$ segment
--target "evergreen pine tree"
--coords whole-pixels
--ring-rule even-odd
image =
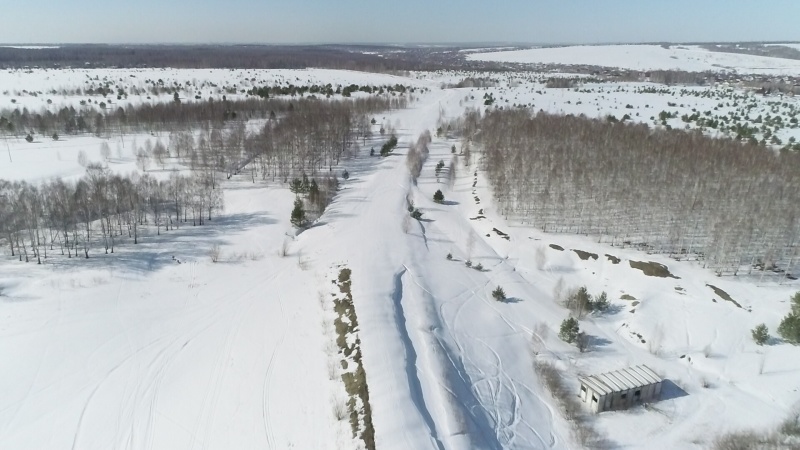
[[[800,344],[800,314],[790,313],[782,320],[777,330],[778,334],[787,341],[793,344]]]
[[[764,345],[769,339],[769,335],[768,328],[763,323],[756,326],[751,332],[754,341],[759,345]]]
[[[506,295],[502,287],[498,286],[492,293],[493,298],[497,301],[503,301],[506,299]]]
[[[599,296],[594,299],[591,309],[598,311],[606,311],[610,305],[608,301],[606,292],[603,291]]]
[[[291,213],[291,221],[290,219],[292,225],[299,228],[304,226],[306,222],[306,214],[304,208],[303,202],[300,198],[296,198],[294,204],[294,208]]]
[[[571,317],[562,321],[560,328],[559,334],[559,338],[568,343],[574,343],[577,341],[579,332],[580,332],[578,321],[575,318]]]

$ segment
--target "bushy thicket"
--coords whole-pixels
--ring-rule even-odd
[[[188,221],[199,225],[223,205],[218,178],[246,172],[251,178],[285,182],[300,174],[311,174],[314,187],[307,192],[310,205],[318,213],[331,201],[338,183],[331,169],[353,153],[358,137],[369,135],[371,125],[365,112],[402,105],[394,100],[371,98],[345,101],[283,100],[252,100],[229,102],[174,103],[133,106],[104,114],[68,108],[55,115],[37,114],[16,110],[0,121],[4,132],[14,134],[22,127],[32,126],[45,133],[55,126],[67,130],[67,134],[90,132],[100,135],[147,130],[170,130],[168,146],[157,140],[154,146],[148,138],[144,146],[132,145],[137,165],[145,174],[127,177],[111,174],[103,165],[89,162],[84,151],[79,152],[79,163],[87,168],[87,175],[75,183],[59,180],[38,185],[0,180],[0,238],[18,258],[39,260],[57,245],[69,256],[77,255],[80,248],[87,258],[91,249],[101,243],[106,251],[113,251],[117,239],[126,234],[138,243],[139,225],[154,224],[158,233]],[[163,168],[169,162],[188,166],[192,174],[187,177],[175,173],[166,181],[157,181],[145,173],[153,160]],[[264,126],[258,131],[248,132],[247,125],[249,117],[265,117]],[[110,159],[110,147],[104,142],[100,153],[106,161]],[[84,121],[84,113],[96,118],[93,122]],[[119,147],[116,151],[121,158],[123,150]]]
[[[66,136],[87,133],[103,136],[126,133],[151,132],[166,132],[195,128],[204,123],[216,124],[229,121],[283,117],[291,113],[314,120],[314,124],[326,125],[320,122],[333,110],[345,110],[354,116],[406,106],[408,99],[404,97],[373,97],[332,101],[306,98],[293,99],[277,98],[254,98],[216,101],[212,99],[195,102],[161,102],[129,104],[124,107],[102,102],[98,106],[64,107],[54,112],[48,109],[33,111],[24,108],[6,109],[0,110],[0,134],[18,136],[31,132],[44,136],[50,136],[55,132]]]
[[[599,312],[604,312],[609,309],[610,304],[608,300],[606,292],[602,291],[600,295],[594,296],[590,295],[585,285],[577,289],[567,292],[562,301],[563,305],[567,308],[580,320],[585,314],[596,311]]]
[[[796,212],[800,199],[800,155],[776,153],[764,147],[728,139],[714,139],[695,132],[649,129],[646,125],[624,124],[571,116],[559,116],[542,113],[533,115],[523,110],[494,110],[482,117],[474,110],[455,123],[466,137],[480,142],[484,153],[483,163],[488,174],[501,211],[506,215],[546,231],[597,235],[614,245],[637,246],[650,252],[665,253],[680,259],[689,257],[703,260],[720,274],[737,274],[743,266],[765,270],[790,271],[796,268],[800,237],[800,216]]]
[[[757,345],[763,345],[768,342],[770,337],[768,329],[766,325],[762,323],[756,326],[751,332],[752,337],[754,341],[755,341]]]
[[[796,411],[789,415],[775,431],[767,432],[743,431],[730,433],[717,437],[713,442],[711,448],[714,450],[795,450],[800,448],[800,414]]]
[[[795,344],[800,344],[800,291],[791,298],[791,311],[781,322],[777,330],[779,335],[789,342]]]
[[[190,222],[194,225],[201,225],[223,206],[221,190],[215,188],[206,174],[201,173],[185,176],[175,173],[166,180],[160,181],[148,175],[123,176],[109,173],[107,169],[98,165],[90,165],[85,176],[74,182],[59,179],[38,185],[0,180],[0,234],[6,241],[12,256],[18,256],[20,260],[40,262],[57,248],[68,257],[77,256],[80,250],[86,259],[94,248],[101,247],[106,253],[114,251],[115,246],[126,238],[132,239],[134,244],[139,243],[140,227],[144,225],[155,226],[158,234],[179,227],[183,223]]]
[[[428,143],[430,144],[432,137],[429,131],[427,131],[419,135],[416,143],[409,148],[407,155],[406,163],[412,178],[415,183],[421,173],[423,166],[429,155]]]

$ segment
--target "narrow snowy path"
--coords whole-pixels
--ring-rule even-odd
[[[359,316],[362,345],[378,445],[380,449],[563,448],[566,442],[559,437],[552,411],[534,373],[530,356],[531,325],[515,325],[513,305],[493,304],[489,294],[495,278],[505,270],[499,263],[496,272],[477,272],[445,258],[449,248],[463,246],[472,231],[471,224],[456,208],[447,213],[446,206],[433,204],[411,181],[405,161],[406,150],[424,130],[435,130],[442,103],[455,102],[464,92],[452,90],[434,91],[408,110],[394,112],[385,119],[397,126],[400,145],[393,155],[355,163],[349,180],[319,226],[303,233],[298,240],[305,253],[313,253],[319,258],[330,258],[330,264],[345,263],[353,270],[353,296]],[[430,171],[440,158],[449,158],[450,148],[434,141],[425,171]],[[407,195],[427,214],[422,221],[407,220]],[[447,223],[427,218],[448,213]],[[489,250],[479,243],[476,249]]]

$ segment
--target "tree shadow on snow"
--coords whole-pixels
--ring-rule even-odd
[[[600,348],[605,347],[611,344],[611,341],[602,337],[588,335],[590,348]]]
[[[166,231],[162,230],[158,236],[154,227],[150,226],[139,235],[139,244],[133,244],[133,239],[126,236],[115,245],[115,252],[106,254],[101,240],[96,240],[89,252],[89,259],[85,258],[83,251],[79,249],[79,254],[70,258],[61,254],[57,247],[47,253],[55,255],[47,258],[47,264],[57,270],[67,271],[88,269],[105,270],[116,270],[136,274],[150,273],[161,269],[168,265],[172,265],[210,258],[209,252],[213,245],[221,245],[225,243],[225,237],[253,227],[278,223],[276,220],[265,214],[246,213],[221,216],[205,222],[203,226],[192,226],[191,223],[182,224],[180,229]]]

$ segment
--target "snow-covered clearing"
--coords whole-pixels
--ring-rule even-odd
[[[277,254],[288,228],[288,216],[281,213],[290,207],[293,195],[287,192],[237,182],[226,190],[227,213],[210,227],[187,228],[140,245],[86,260],[60,258],[42,266],[2,263],[2,321],[0,326],[1,382],[5,389],[0,407],[0,441],[5,448],[321,448],[337,441],[330,418],[330,384],[316,376],[326,373],[315,273],[300,270],[295,253],[283,260]],[[207,253],[215,242],[222,246],[221,262],[211,263]]]
[[[64,107],[80,107],[81,101],[98,104],[103,101],[109,108],[149,102],[167,102],[172,100],[172,93],[153,93],[153,88],[180,91],[182,101],[195,101],[195,97],[220,99],[223,95],[231,99],[244,98],[246,90],[267,85],[294,86],[324,85],[345,86],[352,84],[377,86],[400,84],[414,84],[413,80],[398,76],[342,70],[320,69],[291,70],[287,69],[187,69],[163,68],[131,69],[50,69],[32,68],[0,70],[0,110],[25,107],[33,111],[44,109],[55,112]],[[85,91],[110,85],[111,91],[108,95],[90,95]],[[125,94],[117,100],[117,94],[120,87]]]
[[[720,100],[676,95],[632,92],[646,83],[588,85],[594,92],[544,88],[542,84],[507,77],[495,88],[437,89],[468,74],[416,74],[409,78],[340,71],[266,71],[257,77],[305,82],[418,85],[438,88],[420,95],[411,107],[376,118],[397,129],[400,146],[389,158],[369,157],[366,148],[383,142],[376,138],[354,159],[342,162],[351,175],[317,224],[297,235],[288,221],[294,197],[286,187],[249,182],[246,174],[225,182],[225,213],[202,227],[187,226],[155,237],[152,233],[110,255],[93,254],[91,259],[52,257],[42,265],[20,263],[2,251],[0,275],[0,448],[29,449],[362,448],[335,410],[345,401],[331,320],[332,275],[342,264],[349,268],[378,449],[579,448],[568,423],[532,368],[535,357],[556,363],[578,390],[576,377],[645,363],[668,380],[662,399],[651,407],[599,414],[594,423],[614,446],[632,448],[707,448],[714,435],[731,430],[773,427],[800,403],[799,348],[778,342],[759,348],[750,337],[750,329],[763,321],[773,332],[799,285],[755,278],[719,278],[696,264],[597,243],[596,237],[545,234],[504,219],[494,211],[491,191],[475,161],[466,168],[461,155],[452,187],[433,170],[441,159],[448,165],[458,141],[435,137],[418,183],[411,181],[404,154],[425,129],[434,133],[441,120],[457,117],[468,107],[484,107],[484,94],[493,94],[496,106],[516,106],[595,116],[630,113],[631,120],[647,122],[662,109],[712,109]],[[28,143],[18,137],[7,142],[14,163],[7,163],[5,142],[0,142],[0,178],[34,180],[81,175],[76,152],[86,150],[90,160],[99,160],[100,138],[68,136],[65,140]],[[558,326],[569,312],[553,299],[559,283],[569,287],[586,286],[591,294],[606,291],[613,306],[608,314],[588,316],[580,325],[591,337],[591,350],[583,354],[557,338]],[[249,71],[182,73],[167,69],[136,74],[140,77],[241,83]],[[665,263],[678,278],[652,278],[629,266],[629,260]],[[43,71],[27,75],[52,78],[40,87],[76,84],[93,72],[66,75]],[[108,163],[117,172],[137,170],[128,149],[134,136],[126,136],[126,148]],[[408,220],[407,198],[424,213],[421,221]],[[724,289],[742,308],[720,298],[707,284]],[[501,285],[510,299],[497,303],[490,292]],[[221,249],[220,261],[213,263],[208,252],[216,243]],[[572,249],[596,253],[599,258],[583,260]],[[431,201],[437,188],[445,193],[443,204]]]
[[[741,73],[751,73],[800,76],[800,61],[743,54],[712,52],[695,45],[670,45],[668,49],[658,45],[598,45],[596,46],[578,46],[539,48],[535,49],[468,54],[468,59],[475,60],[501,62],[604,66],[643,71],[650,70],[718,71],[733,71]]]

